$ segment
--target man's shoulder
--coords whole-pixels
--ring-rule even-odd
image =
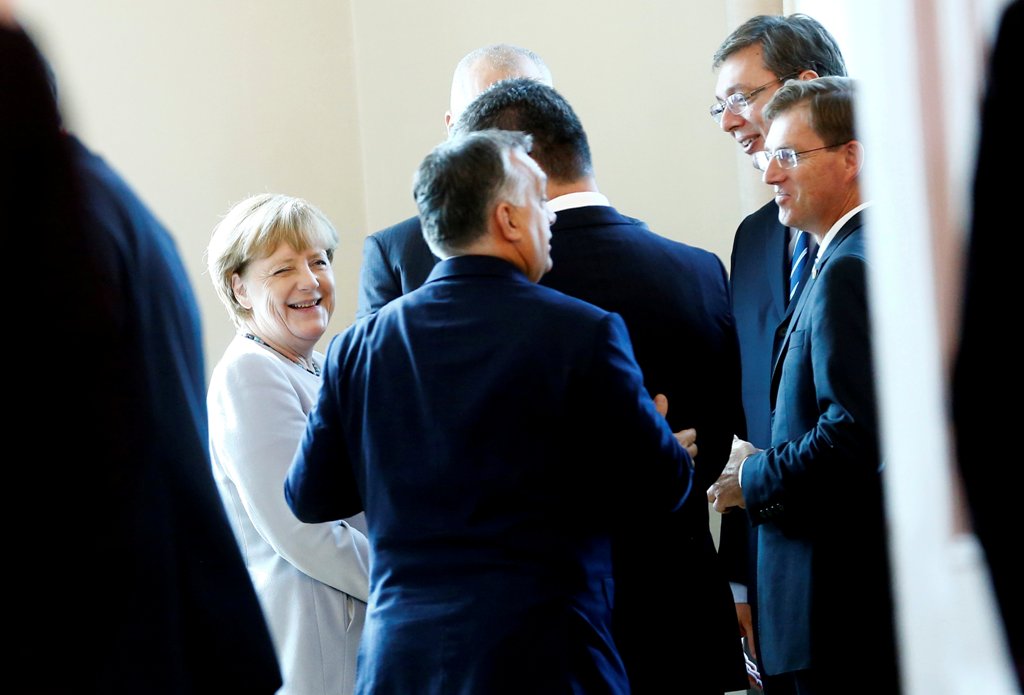
[[[611,234],[628,234],[630,243],[641,251],[646,248],[655,249],[659,252],[682,257],[699,259],[717,263],[717,256],[704,249],[675,240],[654,231],[644,220],[624,214],[613,207],[592,206],[594,207],[570,209],[557,213],[558,218],[572,223],[575,227],[607,230]],[[558,220],[552,231],[557,231]]]
[[[411,240],[417,240],[422,241],[422,233],[420,221],[418,217],[414,216],[373,233],[370,236],[382,244],[389,246],[398,244],[407,243]]]
[[[779,220],[779,209],[774,200],[770,200],[757,210],[747,215],[740,224],[737,234],[738,239],[742,234],[767,233],[786,229]]]
[[[709,250],[667,237],[655,231],[643,220],[623,215],[631,224],[631,232],[640,244],[657,253],[658,257],[662,258],[668,256],[696,271],[702,270],[717,275],[725,268],[718,256]]]

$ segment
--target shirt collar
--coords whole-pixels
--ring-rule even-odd
[[[595,191],[584,191],[565,194],[548,201],[548,207],[555,213],[565,210],[582,207],[591,206],[603,206],[610,207],[610,203],[607,197],[600,193]]]
[[[820,259],[823,255],[827,247],[846,223],[855,215],[870,206],[871,202],[864,202],[849,211],[835,222],[828,232],[823,238],[818,248],[815,260]]]

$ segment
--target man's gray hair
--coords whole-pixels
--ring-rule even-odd
[[[764,67],[780,79],[788,78],[805,70],[812,70],[820,76],[843,76],[847,74],[845,62],[835,39],[821,23],[806,14],[795,13],[788,16],[770,15],[759,15],[749,19],[731,33],[723,42],[713,56],[713,68],[717,70],[724,61],[739,51],[754,45],[760,47]]]
[[[418,209],[424,238],[436,255],[443,256],[455,255],[487,232],[489,215],[500,202],[507,201],[517,205],[523,205],[529,180],[524,174],[524,169],[513,165],[512,153],[518,151],[525,160],[532,145],[530,135],[515,131],[483,130],[454,136],[433,149],[422,162],[414,176],[413,193]]]
[[[456,74],[461,74],[479,62],[485,62],[492,67],[500,71],[514,74],[520,61],[525,59],[533,63],[542,77],[542,81],[547,84],[552,84],[552,77],[550,69],[538,54],[528,49],[509,44],[500,43],[485,46],[475,49],[462,58],[456,68]]]

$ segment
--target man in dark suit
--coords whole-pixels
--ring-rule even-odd
[[[1020,419],[1015,407],[992,407],[994,383],[1020,383],[1019,348],[1014,340],[1007,340],[1005,323],[992,320],[993,307],[1018,303],[1021,293],[1017,277],[1006,269],[1007,231],[1020,223],[1016,181],[1005,173],[1007,151],[1001,123],[1015,108],[1020,59],[1018,41],[1024,39],[1024,2],[1016,0],[1005,6],[989,61],[973,187],[973,202],[960,337],[952,383],[952,416],[956,429],[957,457],[973,529],[984,550],[1019,686],[1024,692],[1024,601],[1021,590],[1024,580],[1014,529],[1019,523],[1015,505],[994,502],[992,495],[993,486],[1016,490],[1022,481],[1019,466],[1011,463],[1007,472],[992,464],[1004,458],[1005,440],[999,433],[1013,432]]]
[[[548,270],[551,212],[545,203],[545,175],[528,156],[529,138],[521,133],[488,131],[452,138],[427,156],[417,174],[414,190],[426,237],[440,261],[423,287],[394,301],[334,339],[328,351],[322,393],[286,482],[286,497],[297,517],[309,523],[342,518],[365,509],[373,555],[370,597],[358,668],[358,693],[628,693],[629,685],[611,633],[613,596],[611,534],[621,520],[653,510],[671,511],[681,504],[691,483],[691,461],[646,392],[621,317],[535,283]]]
[[[815,250],[811,237],[781,223],[774,199],[744,219],[737,229],[732,250],[730,276],[733,312],[740,344],[743,402],[746,430],[737,434],[760,448],[770,444],[769,401],[770,376],[774,350],[809,274]],[[732,136],[747,155],[763,150],[767,128],[762,115],[763,106],[787,79],[809,79],[820,76],[846,75],[845,63],[835,40],[819,22],[801,13],[787,16],[763,15],[752,17],[732,32],[714,53],[713,66],[718,73],[715,102],[710,114],[725,132]],[[746,514],[728,514],[722,518],[720,553],[733,584],[739,621],[756,657],[752,610],[756,611],[756,585],[753,579],[756,551]]]
[[[711,253],[654,234],[641,221],[621,215],[598,190],[586,132],[570,104],[554,88],[526,78],[495,83],[466,108],[453,132],[466,132],[494,128],[526,132],[533,138],[531,156],[547,175],[547,195],[557,218],[551,228],[553,268],[540,283],[619,314],[626,323],[648,394],[666,394],[671,429],[697,428],[699,451],[695,482],[702,490],[714,482],[728,458],[733,435],[742,424],[738,347],[730,309],[726,273],[721,261]],[[665,692],[666,683],[679,692],[717,694],[746,687],[747,682],[731,594],[719,564],[709,526],[708,507],[703,497],[694,498],[676,512],[653,512],[636,516],[621,525],[614,544],[616,595],[614,633],[635,695]],[[658,607],[652,615],[652,596]],[[631,454],[630,461],[644,463]]]
[[[429,249],[422,235],[419,217],[413,217],[368,236],[364,243],[357,308],[357,319],[377,310],[390,301],[419,287],[424,282],[438,259]],[[552,85],[551,72],[539,55],[527,49],[507,44],[493,44],[476,49],[462,58],[455,70],[452,83],[449,111],[444,115],[445,127],[449,130],[468,103],[494,82],[514,77],[530,78]]]
[[[3,134],[3,228],[22,234],[30,249],[45,248],[45,261],[19,264],[29,275],[12,283],[28,289],[34,303],[54,311],[54,324],[19,332],[38,366],[22,394],[11,429],[32,454],[10,469],[9,488],[33,503],[10,534],[9,553],[20,565],[12,600],[15,670],[9,690],[54,693],[274,693],[282,683],[272,643],[213,481],[208,454],[203,360],[198,309],[174,240],[127,184],[105,161],[63,130],[44,62],[22,30],[0,26],[0,130]]]
[[[770,124],[764,150],[754,156],[766,183],[773,186],[782,224],[812,233],[820,246],[814,268],[780,343],[771,381],[772,442],[765,450],[742,441],[735,447],[721,478],[707,491],[717,510],[745,506],[758,532],[759,654],[772,694],[899,692],[893,625],[867,294],[862,203],[859,184],[864,149],[856,137],[853,120],[854,86],[848,78],[831,77],[786,83],[769,102],[763,115]]]

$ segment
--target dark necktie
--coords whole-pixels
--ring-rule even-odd
[[[809,257],[810,255],[810,241],[811,235],[807,232],[796,230],[796,242],[792,260],[789,282],[789,301],[792,302],[797,295],[801,285],[804,281],[806,277],[806,270],[812,261]]]

